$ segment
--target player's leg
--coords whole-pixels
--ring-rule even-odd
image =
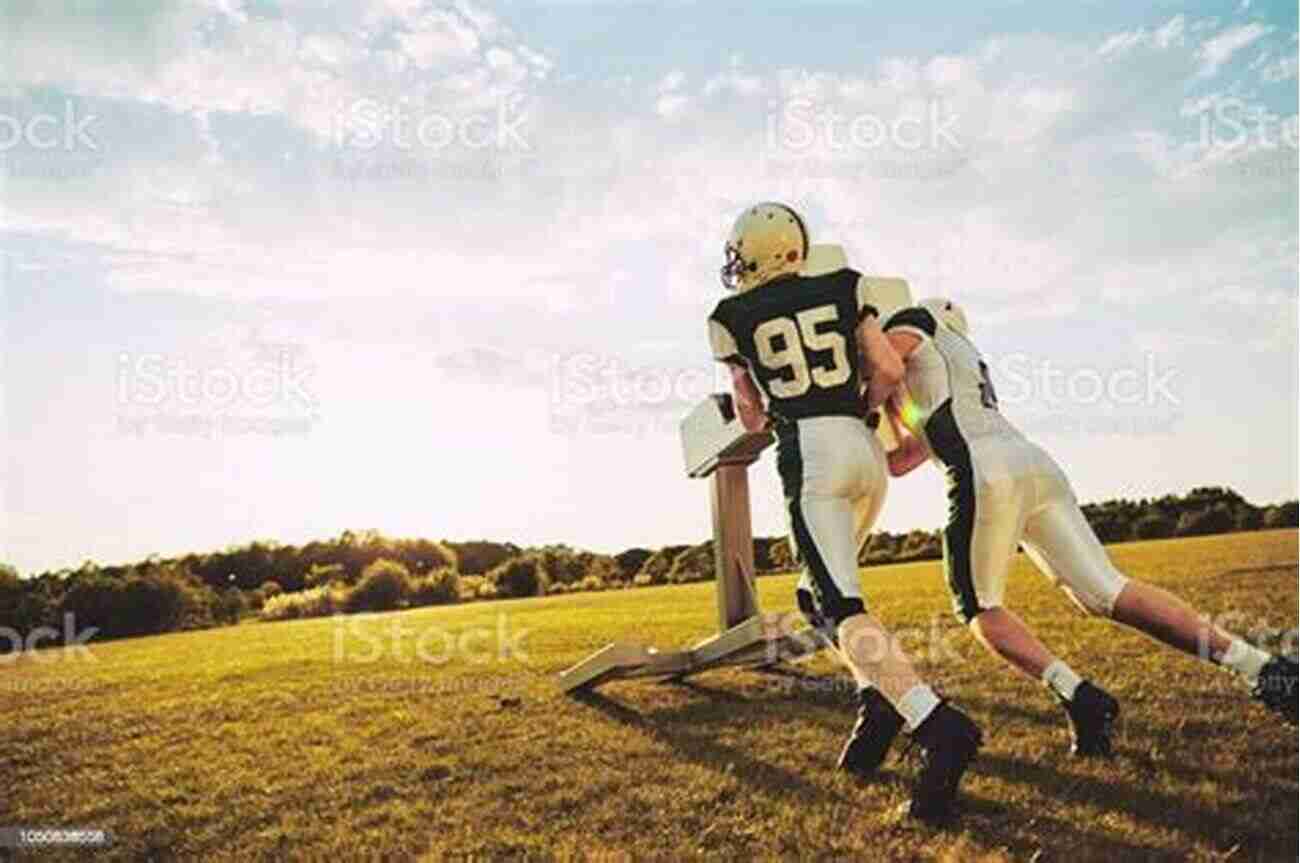
[[[1038,504],[1037,487],[1032,470],[1025,469],[1020,458],[992,452],[982,456],[989,476],[977,481],[958,466],[950,469],[950,519],[944,535],[945,567],[957,615],[985,648],[1028,676],[1045,684],[1067,710],[1074,730],[1072,750],[1075,754],[1104,754],[1109,752],[1109,724],[1118,713],[1118,705],[1100,689],[1083,681],[1065,661],[1054,655],[1019,617],[1003,606],[1006,578],[1017,545],[1024,532],[1028,513]],[[1096,694],[1105,709],[1086,713],[1089,718],[1097,711],[1097,722],[1090,722],[1081,733],[1075,718],[1082,706],[1091,705]]]
[[[1024,503],[1023,490],[1013,482],[985,483],[978,487],[972,470],[957,466],[949,470],[949,519],[943,535],[943,560],[946,579],[952,594],[955,614],[987,650],[1035,679],[1056,659],[1018,616],[1003,607],[1007,572],[1022,529]]]
[[[977,501],[973,517],[969,518],[960,513],[950,521],[949,530],[945,531],[945,564],[950,585],[953,589],[955,608],[974,636],[987,650],[1036,680],[1055,658],[1021,619],[1003,606],[1006,578],[1022,528],[1021,497],[1015,488],[990,489]]]
[[[860,685],[875,685],[891,703],[898,704],[908,692],[922,684],[911,663],[892,637],[874,617],[866,612],[858,581],[852,502],[842,497],[814,493],[804,493],[794,506],[791,515],[792,531],[808,571],[814,602],[819,614],[833,626],[840,652]],[[913,717],[912,727],[922,722],[937,697]]]
[[[1111,738],[1113,726],[1120,713],[1120,704],[1112,694],[1093,682],[1084,679],[1062,659],[1057,659],[1043,669],[1040,680],[1056,697],[1064,709],[1070,722],[1071,736],[1071,753],[1078,756],[1109,756],[1113,750]],[[1037,513],[1027,522],[1023,547],[1030,560],[1056,584],[1060,581],[1041,545],[1037,543],[1042,527],[1042,521]]]
[[[1033,679],[1040,679],[1048,667],[1058,660],[1017,615],[1004,607],[995,607],[983,610],[971,620],[969,627],[976,638],[987,649]]]
[[[1034,551],[1054,580],[1058,580],[1075,601],[1088,613],[1110,617],[1172,647],[1222,666],[1239,675],[1256,699],[1294,725],[1297,720],[1297,663],[1285,657],[1272,656],[1206,620],[1184,601],[1161,588],[1125,577],[1114,566],[1071,495],[1056,502],[1035,517],[1030,527]]]
[[[841,752],[837,767],[863,778],[871,777],[884,762],[893,743],[904,727],[905,719],[873,684],[858,686],[858,709],[855,724]],[[874,435],[870,435],[868,442],[876,452],[863,478],[863,484],[852,503],[854,516],[854,541],[860,558],[883,504],[887,492],[888,477],[885,468],[885,455]]]
[[[783,432],[778,460],[786,495],[791,536],[805,566],[817,615],[833,628],[841,656],[861,687],[874,685],[900,715],[927,756],[910,804],[910,813],[921,818],[940,818],[949,812],[961,777],[981,743],[978,728],[963,713],[944,703],[920,678],[899,642],[865,609],[858,580],[855,504],[871,452],[859,434],[831,423],[804,421]]]

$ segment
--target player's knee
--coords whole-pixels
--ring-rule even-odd
[[[801,613],[812,628],[822,633],[834,643],[838,644],[838,631],[841,623],[854,616],[865,613],[865,605],[862,599],[857,597],[816,597],[814,592],[805,588],[797,588],[796,593],[796,603]]]
[[[815,595],[813,591],[801,587],[796,590],[796,603],[802,614],[814,628],[836,630],[843,621],[855,615],[865,613],[865,605],[861,597]]]
[[[952,610],[955,617],[963,626],[968,626],[983,612],[994,606],[980,603],[972,592],[959,592],[953,594]]]
[[[1105,570],[1078,588],[1068,588],[1069,592],[1076,603],[1086,613],[1091,616],[1113,618],[1117,599],[1127,583],[1127,579],[1111,566]]]
[[[963,626],[971,628],[980,620],[981,616],[990,611],[1001,609],[1000,603],[983,603],[981,604],[973,604],[967,608],[954,604],[954,615]]]
[[[837,597],[826,604],[826,616],[836,629],[845,621],[855,616],[865,614],[866,610],[863,600],[857,597]]]
[[[835,643],[837,640],[834,627],[830,625],[826,619],[819,611],[811,591],[799,587],[796,591],[796,605],[810,627]]]

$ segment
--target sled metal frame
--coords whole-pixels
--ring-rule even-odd
[[[774,440],[770,432],[746,432],[740,424],[728,395],[709,396],[682,423],[682,439],[688,477],[709,479],[712,521],[718,632],[687,650],[665,651],[629,642],[613,642],[559,674],[559,686],[567,693],[587,692],[609,681],[642,678],[678,680],[705,670],[737,666],[768,667],[808,657],[825,646],[821,636],[803,624],[797,612],[764,615],[760,610],[754,582],[753,542],[748,477],[748,468]]]

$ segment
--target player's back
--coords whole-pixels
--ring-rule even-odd
[[[903,330],[918,335],[920,342],[908,358],[904,378],[908,400],[903,412],[906,424],[926,439],[932,452],[946,462],[945,452],[979,441],[1023,444],[1028,442],[1000,413],[995,389],[988,367],[976,346],[966,337],[940,322],[926,308],[912,307],[896,313],[885,324],[886,331]]]
[[[742,361],[769,400],[768,411],[775,419],[797,420],[820,416],[863,417],[864,407],[860,394],[862,376],[856,339],[857,326],[864,311],[875,312],[866,302],[861,275],[848,268],[819,276],[788,276],[720,301],[710,318],[710,332],[715,354],[720,360]]]

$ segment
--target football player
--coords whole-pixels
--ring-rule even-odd
[[[889,633],[867,612],[858,581],[858,552],[883,502],[887,481],[884,451],[863,417],[896,387],[904,366],[881,330],[867,280],[848,267],[818,276],[801,275],[809,252],[809,234],[801,217],[787,205],[761,202],[740,214],[726,243],[722,280],[732,295],[719,302],[707,322],[714,357],[730,367],[737,413],[748,430],[773,429],[777,439],[778,468],[785,496],[792,546],[804,568],[796,594],[801,611],[827,636],[868,697],[881,700],[896,720],[890,739],[906,724],[924,759],[907,811],[918,818],[937,819],[949,815],[962,775],[981,744],[980,730],[964,713],[942,700],[919,676]],[[841,758],[842,768],[870,774],[885,754],[873,752],[879,738],[860,723]]]
[[[1111,727],[1120,710],[1116,699],[1049,651],[1019,617],[1002,604],[1007,573],[1018,543],[1037,567],[1088,614],[1109,617],[1189,654],[1202,655],[1202,645],[1208,646],[1208,659],[1238,674],[1251,690],[1253,697],[1293,726],[1297,720],[1297,662],[1263,652],[1220,628],[1205,624],[1194,610],[1167,591],[1124,576],[1114,567],[1081,511],[1065,475],[1047,453],[1027,439],[1001,415],[985,361],[969,337],[965,313],[949,300],[933,299],[893,314],[882,329],[906,366],[902,385],[886,405],[901,444],[887,456],[891,475],[900,477],[926,461],[933,461],[948,477],[949,519],[943,535],[944,565],[957,616],[987,649],[1046,686],[1065,708],[1072,728],[1072,752],[1083,757],[1111,754]]]

